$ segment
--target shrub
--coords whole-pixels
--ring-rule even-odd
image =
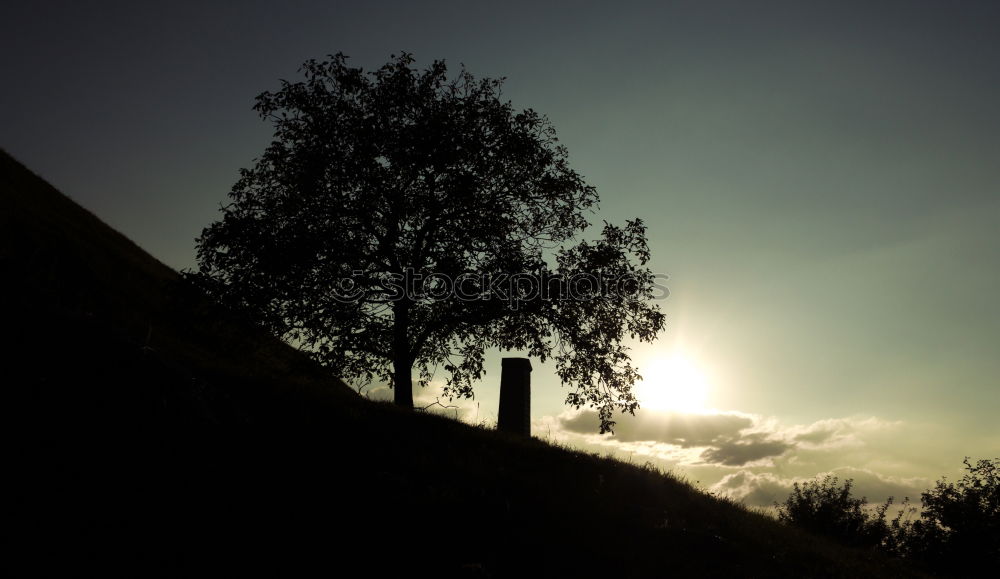
[[[894,519],[887,522],[886,513],[893,501],[891,497],[882,505],[870,510],[864,497],[858,499],[851,497],[852,480],[848,479],[841,485],[836,477],[828,476],[822,479],[794,485],[792,493],[782,504],[776,504],[779,520],[834,539],[852,546],[877,548],[891,554],[919,562],[940,573],[962,577],[973,576],[981,571],[992,569],[994,574],[1000,567],[1000,458],[972,463],[967,457],[964,461],[967,473],[955,483],[940,479],[934,488],[921,494],[923,509],[920,517],[912,520],[903,516],[915,513],[916,508],[907,508],[908,499],[904,500],[903,507]]]
[[[977,569],[997,568],[1000,564],[1000,458],[979,461],[973,465],[967,457],[964,462],[967,473],[955,483],[940,479],[934,488],[922,493],[923,510],[922,518],[900,526],[899,554],[925,563],[933,568],[962,575]]]
[[[888,526],[885,522],[885,513],[892,499],[876,509],[874,514],[866,511],[867,501],[864,497],[857,499],[851,497],[853,479],[847,479],[841,486],[837,477],[829,475],[822,479],[794,485],[792,493],[783,504],[776,504],[779,520],[805,529],[815,533],[825,535],[847,544],[862,547],[875,547],[881,545],[886,535]]]

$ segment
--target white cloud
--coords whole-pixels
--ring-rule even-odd
[[[795,442],[799,447],[809,449],[828,449],[844,447],[856,447],[865,445],[863,433],[894,428],[902,423],[886,421],[875,417],[849,417],[847,418],[834,418],[821,420],[805,426],[799,425],[785,429],[785,435]]]
[[[649,460],[661,467],[703,482],[709,490],[745,501],[748,505],[768,507],[787,498],[795,481],[800,483],[830,474],[843,480],[854,479],[854,496],[866,496],[871,503],[880,503],[892,495],[899,501],[906,495],[918,504],[920,492],[933,485],[929,479],[897,475],[913,470],[906,457],[893,455],[899,438],[908,436],[902,423],[869,416],[855,416],[825,419],[803,425],[785,425],[776,418],[736,412],[720,412],[700,414],[659,413],[640,410],[635,415],[620,418],[614,434],[598,435],[596,414],[589,410],[568,410],[558,415],[541,417],[533,422],[533,432],[542,438],[602,454],[611,454],[626,460]]]
[[[769,423],[755,416],[736,412],[714,413],[687,413],[638,411],[635,416],[627,415],[619,418],[613,434],[602,436],[596,435],[598,420],[595,410],[564,412],[554,420],[564,439],[581,436],[591,444],[616,447],[631,454],[639,453],[655,456],[682,464],[710,463],[732,467],[754,464],[769,464],[772,459],[795,447],[795,443],[782,433],[770,428]],[[677,452],[681,450],[697,449],[697,452]],[[552,424],[550,420],[547,425],[551,430]]]
[[[639,410],[635,416],[625,415],[617,419],[612,438],[620,442],[653,441],[667,443],[683,447],[704,446],[710,445],[715,441],[737,437],[742,430],[750,428],[754,423],[753,418],[738,413],[692,414],[653,412]],[[582,434],[597,433],[599,421],[596,411],[584,410],[576,413],[565,413],[559,417],[563,429]]]
[[[789,495],[794,482],[802,482],[798,479],[784,479],[772,473],[767,472],[757,473],[747,470],[741,470],[735,473],[727,474],[722,480],[708,488],[711,492],[728,496],[752,506],[769,506],[776,502],[782,501]]]
[[[871,503],[881,503],[890,495],[900,500],[906,495],[919,504],[920,492],[933,485],[929,479],[888,475],[886,470],[899,472],[909,469],[893,467],[892,447],[885,444],[901,433],[901,423],[870,416],[857,416],[823,419],[806,425],[784,425],[776,418],[738,412],[684,413],[641,410],[634,416],[619,416],[614,434],[598,435],[598,418],[593,410],[567,410],[558,415],[537,417],[532,421],[532,431],[535,436],[549,441],[631,461],[649,461],[680,474],[691,473],[713,492],[730,496],[752,506],[770,507],[788,496],[794,483],[802,483],[830,474],[842,480],[854,479],[854,497],[866,496]],[[416,406],[470,423],[484,421],[474,400],[449,401],[442,396],[442,384],[433,383],[426,388],[414,390]],[[383,385],[365,393],[372,399],[391,400],[393,391]]]
[[[873,417],[852,417],[825,419],[806,425],[783,426],[777,419],[736,412],[690,413],[638,411],[634,416],[626,415],[619,418],[613,434],[598,436],[598,417],[594,410],[566,411],[555,417],[545,417],[537,422],[545,428],[547,435],[561,441],[575,441],[598,446],[618,448],[634,455],[636,448],[651,445],[658,450],[646,454],[675,457],[682,464],[711,464],[728,467],[771,466],[780,458],[790,462],[805,451],[813,459],[817,454],[828,455],[866,446],[865,439],[873,433],[892,429],[901,424]],[[701,449],[696,453],[677,453],[676,449]]]
[[[918,477],[906,478],[883,475],[868,469],[851,467],[842,467],[808,476],[785,477],[772,472],[754,472],[750,470],[743,470],[728,474],[709,488],[710,491],[740,500],[751,506],[770,506],[777,502],[782,502],[790,493],[795,483],[801,484],[830,475],[838,478],[840,484],[849,479],[853,480],[852,495],[857,498],[866,497],[870,503],[877,504],[882,503],[890,496],[900,501],[905,497],[909,497],[914,501],[919,502],[920,493],[931,486],[931,481]]]
[[[707,462],[726,466],[765,465],[771,464],[771,458],[780,456],[792,449],[794,445],[766,433],[750,433],[742,436],[716,441],[701,454],[701,458]]]

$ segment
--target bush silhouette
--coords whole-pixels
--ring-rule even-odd
[[[876,547],[883,543],[888,526],[885,522],[885,513],[891,503],[891,499],[872,513],[866,511],[867,501],[865,497],[858,499],[851,496],[853,480],[848,478],[841,486],[837,477],[828,475],[821,480],[794,484],[792,493],[783,504],[776,504],[780,521],[795,525],[818,534],[826,535],[849,545],[863,547]]]
[[[829,475],[822,479],[794,485],[792,493],[782,504],[776,504],[779,520],[857,547],[877,548],[891,554],[918,562],[939,573],[963,577],[1000,565],[1000,459],[980,460],[973,465],[967,457],[964,461],[966,473],[958,482],[949,482],[944,478],[938,480],[934,488],[921,493],[923,508],[920,518],[912,520],[903,517],[917,510],[906,507],[908,499],[903,502],[903,508],[893,520],[887,522],[886,513],[893,501],[891,497],[883,504],[871,510],[864,496],[859,499],[851,497],[853,481],[848,479],[841,485],[837,478]]]
[[[941,478],[932,489],[922,493],[923,511],[922,518],[900,526],[899,554],[925,563],[935,569],[964,575],[977,569],[996,568],[1000,561],[1000,458],[979,460],[973,465],[967,457],[964,461],[966,473],[959,481],[953,483]]]

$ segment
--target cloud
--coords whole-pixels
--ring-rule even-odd
[[[839,478],[839,485],[848,479],[853,479],[852,496],[858,498],[865,497],[872,504],[882,503],[890,496],[900,500],[905,496],[916,500],[922,491],[930,487],[932,483],[927,479],[917,477],[909,478],[886,476],[867,469],[848,467],[840,467],[808,477],[782,477],[774,473],[766,472],[757,473],[749,470],[743,470],[726,475],[708,490],[740,500],[751,506],[771,506],[776,502],[783,502],[791,492],[795,483],[801,484],[830,475]]]
[[[598,435],[598,420],[594,410],[568,410],[556,416],[545,416],[534,421],[532,428],[544,438],[632,461],[651,461],[659,467],[676,472],[715,493],[729,496],[750,506],[770,508],[786,499],[795,484],[820,479],[827,475],[853,480],[852,495],[858,498],[866,497],[870,505],[882,504],[890,495],[896,499],[891,516],[905,496],[919,506],[920,493],[934,485],[928,478],[902,476],[915,471],[906,453],[898,453],[901,437],[907,437],[903,423],[875,417],[855,416],[822,419],[808,424],[784,425],[776,418],[737,412],[721,412],[701,414],[661,413],[640,410],[633,416],[621,416],[613,435]]]
[[[739,413],[686,414],[679,413],[650,412],[641,410],[634,416],[626,415],[619,419],[613,434],[608,437],[611,444],[616,443],[634,453],[637,449],[636,443],[656,443],[683,448],[706,448],[698,455],[701,461],[728,466],[741,466],[781,455],[795,445],[775,436],[771,433],[759,431],[763,423],[751,416]],[[562,429],[576,434],[592,434],[598,431],[598,417],[595,411],[585,410],[577,413],[565,413],[558,418]],[[685,455],[655,447],[640,453],[679,457]]]
[[[685,447],[708,446],[717,441],[736,437],[743,430],[751,427],[754,423],[753,419],[747,416],[738,414],[688,414],[648,412],[639,410],[635,416],[626,415],[617,419],[613,439],[623,442],[654,441]],[[565,414],[559,417],[561,425],[565,430],[581,434],[591,434],[598,431],[599,420],[596,411],[586,410],[573,414]]]
[[[887,421],[872,417],[863,418],[853,417],[846,418],[824,419],[805,426],[794,426],[787,429],[786,434],[802,448],[813,449],[827,449],[840,447],[859,446],[864,444],[860,434],[867,431],[881,430],[899,425],[900,423]]]
[[[709,490],[715,493],[728,496],[752,506],[770,506],[785,499],[789,494],[795,481],[781,478],[773,473],[756,473],[746,470],[727,475],[715,485],[711,486]]]
[[[759,433],[752,433],[746,436],[717,442],[702,453],[701,458],[707,462],[728,466],[741,466],[784,454],[795,446],[782,440],[768,438],[767,434]]]
[[[771,467],[777,464],[794,465],[799,472],[808,467],[840,466],[829,462],[837,456],[859,458],[865,455],[866,440],[878,431],[887,431],[901,424],[873,417],[854,417],[823,419],[807,425],[782,425],[776,419],[738,412],[690,413],[638,411],[634,416],[627,415],[619,417],[613,434],[598,436],[598,416],[594,410],[576,410],[536,420],[536,432],[544,432],[546,437],[566,443],[607,450],[625,456],[641,455],[661,460],[668,466],[714,466],[728,469],[746,467]]]

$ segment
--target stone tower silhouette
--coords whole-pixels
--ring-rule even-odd
[[[502,366],[498,420],[498,430],[530,437],[530,381],[532,368],[528,358],[502,358]]]

